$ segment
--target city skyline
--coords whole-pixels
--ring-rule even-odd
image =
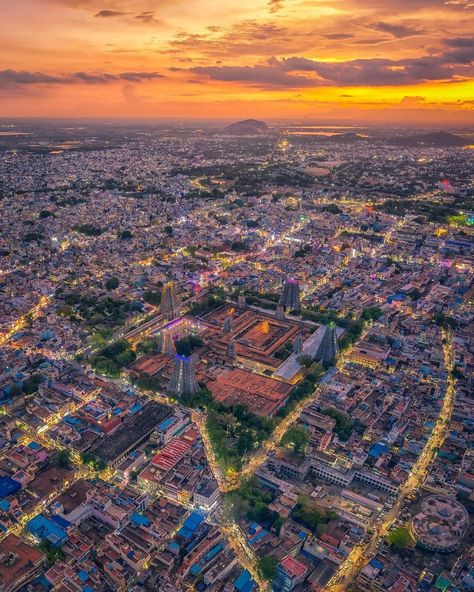
[[[2,34],[0,72],[0,114],[5,117],[119,117],[233,118],[242,117],[290,118],[313,121],[435,124],[439,126],[468,125],[473,122],[473,59],[472,22],[474,6],[470,0],[397,0],[388,7],[380,0],[274,1],[240,2],[238,7],[224,3],[220,7],[206,0],[195,3],[184,0],[165,2],[114,0],[26,0],[20,3],[5,0],[0,8],[0,16],[7,25]]]

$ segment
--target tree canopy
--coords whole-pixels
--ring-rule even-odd
[[[413,541],[412,537],[409,531],[406,527],[401,526],[393,530],[387,535],[387,539],[390,545],[398,549],[402,549],[413,545]]]
[[[310,440],[310,436],[309,431],[305,428],[301,426],[293,426],[288,429],[283,436],[281,440],[281,445],[292,450],[297,453],[301,453],[304,452],[308,445]]]

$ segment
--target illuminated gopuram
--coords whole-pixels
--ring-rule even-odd
[[[162,296],[159,311],[165,318],[167,320],[172,320],[178,316],[178,303],[174,289],[174,285],[171,281],[164,284],[162,291]]]
[[[339,352],[336,329],[336,325],[334,322],[330,322],[325,328],[324,334],[316,354],[316,360],[326,367],[333,364]]]
[[[283,306],[279,304],[276,309],[275,316],[275,318],[279,320],[283,320],[285,319],[285,315],[284,308]]]
[[[232,338],[227,342],[226,354],[229,359],[233,360],[236,358],[235,343],[233,339]]]
[[[190,357],[176,355],[170,380],[168,386],[168,392],[176,395],[191,394],[197,393],[200,389],[196,377],[194,365]]]
[[[300,297],[300,293],[299,282],[294,279],[290,279],[285,282],[283,289],[282,295],[279,304],[285,309],[294,310],[298,312],[301,310]]]
[[[226,316],[223,323],[223,332],[226,333],[230,333],[232,330],[232,320],[231,316]]]
[[[303,348],[303,341],[301,335],[297,335],[294,341],[293,348],[294,353],[299,354],[302,352]]]

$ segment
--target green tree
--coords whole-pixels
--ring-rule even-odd
[[[63,449],[58,452],[57,457],[57,465],[62,468],[67,469],[67,470],[71,468],[71,451],[67,449]]]
[[[310,440],[310,435],[307,429],[303,427],[297,426],[293,426],[288,429],[283,436],[281,440],[281,445],[292,450],[297,453],[301,453],[304,452],[308,445]]]
[[[304,354],[297,358],[297,360],[303,367],[308,368],[312,365],[313,361],[312,357],[310,355]]]
[[[22,389],[25,394],[31,394],[35,393],[38,389],[38,386],[41,384],[42,380],[42,376],[38,374],[33,375],[29,377],[31,378],[26,379],[23,383]]]
[[[103,460],[98,458],[93,454],[89,452],[82,452],[81,455],[81,461],[85,464],[92,467],[95,471],[100,473],[107,468],[107,464]]]
[[[172,237],[174,233],[173,228],[172,226],[168,225],[164,227],[164,232],[170,237]]]
[[[156,338],[146,338],[138,344],[137,348],[140,353],[148,353],[153,351],[157,351],[158,341]]]
[[[52,565],[59,560],[64,560],[65,556],[61,548],[55,546],[47,540],[45,539],[38,544],[38,549],[44,553],[47,559],[48,564]]]
[[[263,579],[268,581],[272,581],[275,575],[276,569],[278,562],[274,557],[267,555],[262,557],[258,561],[258,570],[260,574]]]
[[[376,307],[371,307],[364,309],[364,310],[361,315],[361,319],[366,320],[371,320],[375,321],[383,315],[383,311],[380,308]]]
[[[409,531],[406,527],[401,526],[393,530],[388,534],[387,539],[390,545],[398,549],[401,549],[412,546],[414,542],[411,535]]]
[[[331,417],[336,420],[336,425],[334,430],[340,441],[347,441],[351,435],[354,424],[354,421],[347,415],[333,408],[328,408],[321,411],[325,415]]]
[[[155,305],[159,305],[161,301],[161,292],[153,290],[146,290],[143,294],[143,298],[145,302]]]
[[[15,384],[12,384],[9,392],[10,397],[14,397],[18,396],[22,394],[22,390],[19,385]]]
[[[120,283],[117,277],[111,277],[106,280],[104,285],[107,290],[111,290],[116,289],[119,285]]]

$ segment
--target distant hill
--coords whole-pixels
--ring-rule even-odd
[[[247,134],[251,135],[256,134],[261,134],[269,131],[269,129],[265,122],[253,119],[248,119],[246,120],[238,121],[226,127],[224,130],[226,133],[235,134]]]
[[[403,137],[393,139],[392,143],[397,145],[410,146],[417,146],[424,145],[436,147],[454,147],[463,146],[469,144],[469,140],[460,136],[448,132],[440,131],[438,132],[434,132]]]

